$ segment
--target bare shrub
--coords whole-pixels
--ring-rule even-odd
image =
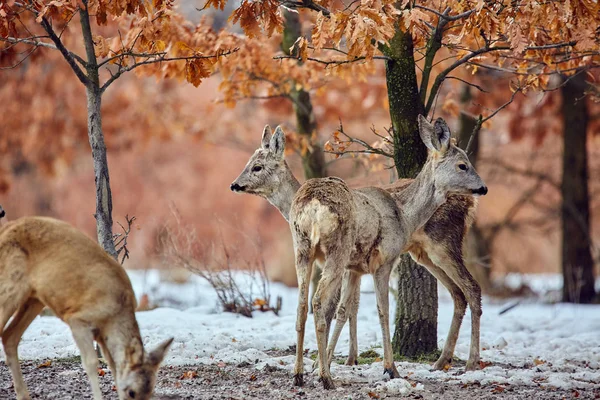
[[[252,236],[240,232],[246,240],[253,244],[254,251],[250,254],[239,251],[239,246],[226,242],[221,232],[219,242],[202,243],[198,238],[194,229],[184,223],[179,213],[175,207],[171,205],[172,220],[165,224],[158,237],[161,256],[163,260],[173,266],[182,267],[206,280],[215,291],[223,311],[236,313],[252,318],[252,311],[258,310],[264,312],[273,311],[277,316],[281,308],[281,297],[277,298],[274,307],[271,303],[270,283],[268,278],[264,261],[262,243],[258,235]]]

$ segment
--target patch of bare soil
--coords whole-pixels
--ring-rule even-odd
[[[160,370],[155,391],[155,399],[286,399],[362,399],[397,398],[402,396],[379,393],[366,383],[347,383],[337,382],[338,389],[326,393],[320,385],[316,376],[309,374],[305,377],[305,386],[301,388],[293,387],[290,373],[285,370],[268,366],[259,371],[252,365],[247,363],[238,365],[198,365],[192,366],[164,367]],[[600,388],[586,391],[576,391],[554,390],[550,388],[503,385],[471,385],[465,386],[428,380],[423,382],[424,390],[411,393],[404,397],[411,399],[508,399],[513,400],[552,399],[589,399],[600,398]],[[79,361],[75,359],[55,360],[50,362],[24,361],[21,365],[32,399],[92,399],[91,392],[87,377]],[[4,362],[0,362],[0,399],[16,399],[9,370]],[[118,399],[117,395],[113,388],[113,380],[107,368],[103,368],[100,377],[101,388],[106,399]]]

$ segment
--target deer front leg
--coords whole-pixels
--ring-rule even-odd
[[[455,263],[452,267],[445,270],[449,276],[462,291],[470,308],[471,312],[472,325],[471,330],[471,341],[469,357],[466,366],[466,370],[468,371],[481,369],[480,362],[480,322],[482,313],[481,300],[481,289],[479,285],[474,279],[462,263]]]
[[[303,378],[304,366],[304,347],[303,349],[306,322],[308,311],[308,301],[309,289],[312,266],[312,260],[303,252],[297,252],[296,259],[296,267],[299,291],[298,298],[297,318],[296,327],[297,334],[296,353],[296,358],[294,370],[294,386],[303,386],[304,382]]]
[[[12,374],[15,391],[18,400],[28,400],[30,397],[20,368],[17,349],[23,333],[43,308],[43,304],[35,299],[29,299],[26,303],[21,306],[7,327],[2,333],[2,340],[6,358],[6,362]]]
[[[392,267],[393,267],[393,262],[386,262],[374,274],[375,289],[377,301],[378,314],[382,331],[382,336],[384,352],[384,373],[389,374],[390,378],[398,378],[399,374],[394,364],[393,353],[390,335],[389,324],[389,279]]]
[[[410,254],[415,261],[426,268],[435,278],[445,286],[451,295],[454,305],[454,312],[451,324],[444,347],[440,356],[433,366],[434,370],[442,370],[451,363],[463,318],[466,310],[466,300],[462,291],[444,271],[441,267],[435,264],[428,255],[423,252],[418,253],[412,252]],[[433,257],[437,260],[446,260],[445,266],[452,265],[450,256],[446,254],[442,257]]]

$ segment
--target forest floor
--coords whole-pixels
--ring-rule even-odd
[[[600,399],[600,388],[590,389],[559,389],[550,387],[502,384],[457,384],[430,379],[408,380],[417,388],[406,393],[383,391],[366,383],[345,381],[341,379],[335,379],[337,389],[325,393],[318,381],[317,376],[308,374],[303,388],[293,387],[290,372],[277,367],[268,367],[258,370],[252,365],[241,364],[237,365],[219,365],[168,366],[161,368],[157,381],[154,398],[158,400],[184,399],[341,399],[347,400],[396,398],[401,397],[411,399],[499,399],[521,400],[544,399]],[[92,398],[89,382],[77,358],[53,360],[50,364],[30,361],[22,362],[22,368],[32,399],[69,400]],[[9,372],[5,363],[0,361],[0,399],[7,400],[16,399]],[[104,375],[100,377],[101,388],[106,399],[118,399],[110,372],[107,368],[103,368]]]
[[[282,297],[282,307],[279,313],[254,311],[251,318],[222,311],[212,288],[196,276],[179,284],[166,279],[156,271],[129,271],[136,296],[148,295],[150,310],[136,313],[145,347],[149,350],[172,335],[174,341],[163,363],[156,386],[157,399],[282,399],[295,398],[370,399],[399,397],[431,399],[483,399],[488,398],[527,399],[600,398],[600,305],[557,304],[551,295],[561,286],[557,276],[522,276],[517,278],[539,295],[527,298],[484,298],[481,332],[481,354],[483,370],[463,372],[470,345],[470,314],[466,315],[455,351],[456,365],[446,371],[432,371],[431,361],[419,363],[397,360],[396,366],[402,378],[389,381],[383,375],[381,333],[371,278],[366,276],[362,281],[358,325],[359,366],[340,365],[347,353],[349,342],[347,328],[343,331],[336,349],[336,361],[332,365],[332,374],[338,389],[325,394],[311,370],[316,347],[316,339],[313,318],[309,316],[306,327],[305,348],[308,352],[304,359],[307,385],[300,389],[292,386],[291,374],[295,358],[297,289],[271,283],[267,295],[259,290],[251,296],[260,299]],[[36,318],[26,331],[19,346],[21,365],[34,399],[86,399],[91,395],[88,382],[80,365],[78,352],[67,325],[55,317],[46,315]],[[452,302],[448,293],[439,289],[438,344],[442,348],[451,321]],[[2,349],[0,349],[0,399],[14,399],[14,392]],[[110,372],[105,367],[100,379],[107,398],[117,398]],[[240,287],[262,287],[258,284],[242,286],[245,277],[240,275]],[[393,298],[390,294],[391,314],[395,311]]]

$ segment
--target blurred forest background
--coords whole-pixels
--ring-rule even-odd
[[[201,2],[184,0],[174,8],[187,20],[203,26],[205,36],[224,41],[216,32],[224,26],[231,36],[231,47],[240,49],[223,60],[210,78],[200,73],[197,83],[181,65],[170,70],[166,63],[122,75],[102,97],[102,118],[111,178],[114,220],[125,224],[125,215],[137,217],[129,242],[130,259],[125,263],[127,268],[167,268],[160,256],[161,236],[176,214],[195,230],[197,240],[205,243],[228,242],[242,250],[251,245],[246,236],[260,237],[268,272],[272,279],[295,285],[292,243],[288,225],[275,208],[261,198],[231,193],[229,185],[242,170],[250,154],[259,146],[263,125],[282,125],[288,136],[288,161],[300,179],[325,174],[339,176],[358,186],[385,184],[396,178],[390,159],[374,154],[322,155],[321,148],[344,153],[349,149],[340,130],[379,149],[387,144],[371,130],[384,137],[391,124],[384,61],[376,59],[346,64],[320,65],[318,70],[306,58],[293,69],[272,56],[291,54],[290,46],[307,53],[306,44],[289,35],[292,28],[308,36],[320,14],[303,12],[299,15],[280,9],[288,24],[284,33],[275,29],[271,37],[244,37],[238,25],[226,21],[238,4],[231,2],[202,10]],[[543,84],[545,90],[523,90],[515,85],[510,70],[478,68],[476,61],[459,70],[441,86],[429,115],[445,117],[464,148],[480,114],[486,117],[505,104],[495,117],[484,123],[470,150],[477,168],[489,188],[489,195],[480,198],[477,219],[467,258],[479,271],[476,275],[488,293],[498,286],[496,282],[508,273],[560,273],[563,265],[561,223],[562,208],[570,206],[580,248],[589,249],[592,267],[598,277],[600,225],[600,105],[597,88],[598,71],[590,68],[565,81],[548,73]],[[29,55],[27,45],[5,42],[0,58],[0,198],[9,220],[26,215],[45,215],[65,219],[96,238],[94,172],[88,139],[85,90],[59,52],[40,47]],[[97,28],[104,38],[95,41],[97,56],[118,37],[117,26],[135,23],[122,17]],[[79,34],[64,35],[64,42],[84,54],[84,44]],[[433,69],[440,72],[451,52],[442,48]],[[574,143],[564,169],[572,172],[563,179],[563,144]],[[417,60],[417,80],[423,77],[424,57]],[[281,79],[281,73],[305,83],[304,87]],[[583,195],[589,202],[589,214],[578,205]],[[56,18],[56,29],[66,26],[49,9],[47,16]],[[580,192],[576,200],[563,200],[564,194]],[[429,14],[423,26],[436,22],[436,14]],[[13,2],[2,1],[5,14]],[[582,179],[590,185],[583,194]]]

